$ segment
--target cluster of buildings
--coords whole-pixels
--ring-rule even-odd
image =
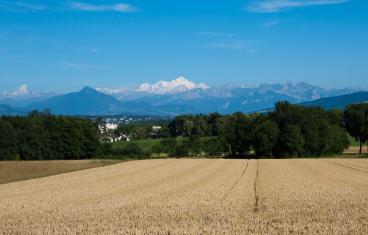
[[[133,121],[140,121],[141,119],[135,119],[132,117],[121,116],[123,117],[111,117],[102,119],[98,121],[97,121],[99,132],[100,130],[101,136],[100,141],[102,142],[109,143],[113,143],[121,141],[131,141],[132,137],[130,133],[128,134],[118,133],[117,131],[120,124],[127,124]],[[152,135],[156,134],[160,131],[162,127],[157,125],[153,125],[155,126],[152,126]]]
[[[102,136],[100,139],[101,142],[105,142],[112,143],[120,141],[130,141],[131,139],[132,138],[128,135],[123,134],[121,135],[117,135],[116,131],[118,128],[119,124],[117,123],[111,123],[106,120],[98,124],[98,126],[99,130],[102,135]]]

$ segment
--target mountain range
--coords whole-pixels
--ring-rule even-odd
[[[240,111],[249,113],[271,108],[279,101],[288,101],[292,103],[301,103],[305,105],[320,105],[329,108],[340,108],[351,102],[363,102],[368,100],[367,92],[361,92],[362,89],[347,88],[343,89],[327,89],[304,83],[264,84],[257,86],[220,86],[210,87],[203,83],[196,84],[182,77],[171,81],[162,81],[152,84],[147,83],[143,84],[137,89],[115,88],[97,88],[85,87],[81,91],[59,95],[29,91],[27,87],[23,86],[14,92],[3,93],[0,97],[0,114],[21,114],[31,110],[40,110],[49,109],[52,113],[66,115],[111,115],[120,114],[166,116],[173,116],[181,114],[191,114],[215,112],[226,114]],[[329,97],[342,97],[340,98],[327,98]]]
[[[350,104],[361,103],[367,103],[368,101],[368,92],[357,92],[355,93],[332,97],[323,98],[313,101],[303,103],[303,105],[308,106],[317,106],[322,107],[326,109],[342,109],[346,106]]]

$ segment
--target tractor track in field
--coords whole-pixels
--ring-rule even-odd
[[[361,169],[356,167],[341,163],[329,160],[323,160],[326,162],[342,167],[352,170],[361,172],[367,174],[368,174],[368,171],[366,170]]]
[[[238,179],[236,179],[236,180],[232,186],[224,195],[221,199],[221,201],[224,201],[230,194],[239,183],[241,179],[245,174],[247,170],[249,164],[249,160],[246,160],[246,162],[243,170],[241,175],[240,175]]]

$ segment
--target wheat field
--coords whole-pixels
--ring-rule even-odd
[[[0,233],[7,234],[166,234],[282,234],[288,233],[305,234],[368,234],[368,161],[348,159],[290,160],[240,160],[206,159],[199,160],[185,159],[171,159],[169,160],[153,160],[135,161],[48,177],[0,185]]]
[[[18,181],[37,178],[43,177],[75,171],[83,170],[98,167],[115,164],[121,162],[117,160],[45,160],[43,161],[0,161],[0,184],[8,183]]]

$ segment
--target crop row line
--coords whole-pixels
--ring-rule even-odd
[[[354,167],[340,163],[332,161],[325,160],[325,161],[330,163],[333,164],[346,168],[357,171],[367,174],[368,174],[368,171]]]
[[[254,194],[255,202],[253,211],[256,212],[260,211],[259,210],[258,206],[259,202],[259,198],[257,189],[257,185],[259,170],[259,165],[258,167],[259,162],[260,161],[256,160],[256,174],[254,184]]]

